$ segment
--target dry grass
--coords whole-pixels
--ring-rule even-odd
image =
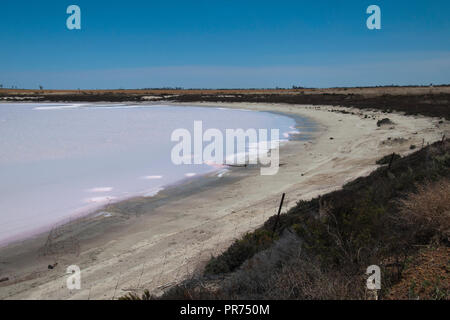
[[[319,263],[311,261],[307,261],[303,258],[299,258],[286,265],[269,280],[265,298],[272,299],[321,300],[364,299],[366,299],[365,280],[362,276],[346,275],[340,272],[326,272],[320,268]]]
[[[415,237],[422,238],[432,235],[432,240],[436,242],[444,241],[449,243],[450,239],[450,179],[443,179],[438,182],[421,185],[417,187],[417,192],[411,194],[405,199],[400,201],[400,219],[413,230]]]

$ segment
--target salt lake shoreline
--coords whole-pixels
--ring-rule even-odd
[[[275,213],[281,192],[287,192],[285,211],[301,199],[308,199],[339,188],[347,182],[359,176],[366,175],[376,168],[375,161],[386,154],[394,152],[405,154],[411,152],[410,145],[420,145],[423,138],[428,144],[438,140],[448,131],[448,122],[439,125],[439,120],[420,116],[414,117],[393,113],[387,115],[380,112],[336,107],[249,103],[173,103],[177,106],[226,107],[279,113],[292,117],[299,116],[309,118],[319,124],[320,130],[313,133],[313,141],[292,141],[280,148],[280,172],[275,176],[260,176],[258,169],[235,168],[224,178],[210,178],[195,179],[181,186],[170,187],[151,199],[134,198],[113,205],[105,209],[114,216],[106,218],[90,216],[79,220],[76,226],[64,225],[53,243],[43,235],[0,249],[0,278],[9,277],[8,281],[0,282],[0,299],[109,299],[120,296],[130,291],[139,292],[145,288],[157,293],[181,280],[198,268],[213,255],[219,254],[234,240],[246,232],[253,230]],[[69,291],[66,287],[66,267],[74,264],[79,265],[82,271],[82,290]],[[388,116],[396,125],[377,128],[375,121]],[[54,269],[48,269],[48,265],[55,265]],[[43,257],[44,250],[49,254]],[[349,112],[345,114],[335,110]]]
[[[93,205],[88,208],[84,207],[77,209],[67,217],[46,226],[8,238],[0,241],[0,249],[9,246],[13,246],[31,239],[40,238],[44,235],[46,236],[52,230],[61,228],[66,230],[69,225],[72,229],[73,226],[83,222],[83,219],[91,219],[103,213],[108,215],[107,208],[120,205],[129,201],[134,201],[139,198],[144,199],[147,201],[157,202],[162,198],[169,198],[186,190],[192,191],[190,186],[194,185],[199,186],[208,185],[219,181],[216,176],[222,171],[233,171],[227,173],[227,176],[235,178],[254,173],[255,170],[251,170],[248,168],[244,171],[240,170],[239,174],[233,173],[239,170],[236,166],[225,166],[222,169],[218,168],[211,172],[195,175],[190,177],[186,177],[175,182],[160,186],[157,191],[150,195],[146,195],[147,191],[128,195],[109,201],[108,205],[104,204]],[[302,126],[302,134],[296,134],[291,130],[289,138],[285,137],[282,140],[282,144],[288,141],[302,139],[311,139],[315,127],[315,123],[308,123],[308,119],[302,118],[297,115],[289,115],[279,112],[265,111],[271,114],[285,116],[295,121],[295,128]],[[159,107],[176,106],[180,107],[182,104],[160,103],[137,103],[133,102],[127,103],[113,103],[105,101],[92,103],[80,102],[63,102],[62,105],[69,104],[79,104],[79,106],[85,106],[102,108],[106,107],[110,108],[127,106],[134,107],[138,106],[147,107],[157,106]],[[59,103],[43,101],[43,105],[50,104],[49,108],[54,108]],[[153,197],[164,190],[164,196]],[[26,102],[20,104],[37,104],[34,102]],[[307,128],[303,128],[302,123],[308,124]],[[193,107],[192,103],[185,106]],[[250,110],[240,109],[246,112]],[[220,183],[227,183],[222,180]],[[0,101],[0,107],[3,102]],[[208,106],[200,106],[204,108]]]

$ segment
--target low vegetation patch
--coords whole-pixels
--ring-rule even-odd
[[[412,299],[433,300],[446,300],[450,299],[450,248],[443,246],[437,247],[425,248],[410,258],[402,275],[402,279],[390,289],[387,299],[404,300]]]
[[[245,261],[253,256],[255,253],[260,251],[269,247],[273,240],[272,235],[268,230],[260,229],[252,233],[247,234],[241,239],[236,241],[229,247],[227,251],[217,257],[213,257],[205,267],[205,274],[214,274],[227,273],[234,270],[238,267]]]

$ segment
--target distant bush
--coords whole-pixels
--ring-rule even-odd
[[[380,127],[383,125],[390,125],[395,124],[388,118],[384,118],[382,119],[377,121],[377,126]]]

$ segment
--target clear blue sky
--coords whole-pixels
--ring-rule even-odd
[[[404,84],[450,83],[450,0],[410,1],[403,0],[373,1],[336,0],[292,1],[239,0],[177,1],[132,0],[124,1],[65,0],[41,1],[2,0],[0,8],[0,84],[36,89],[40,83],[46,88],[134,88],[176,86],[188,88],[289,87],[294,84],[311,87]],[[83,29],[70,31],[66,27],[66,8],[73,3],[81,7]],[[379,5],[382,13],[382,30],[368,30],[366,26],[366,8],[373,3]]]

